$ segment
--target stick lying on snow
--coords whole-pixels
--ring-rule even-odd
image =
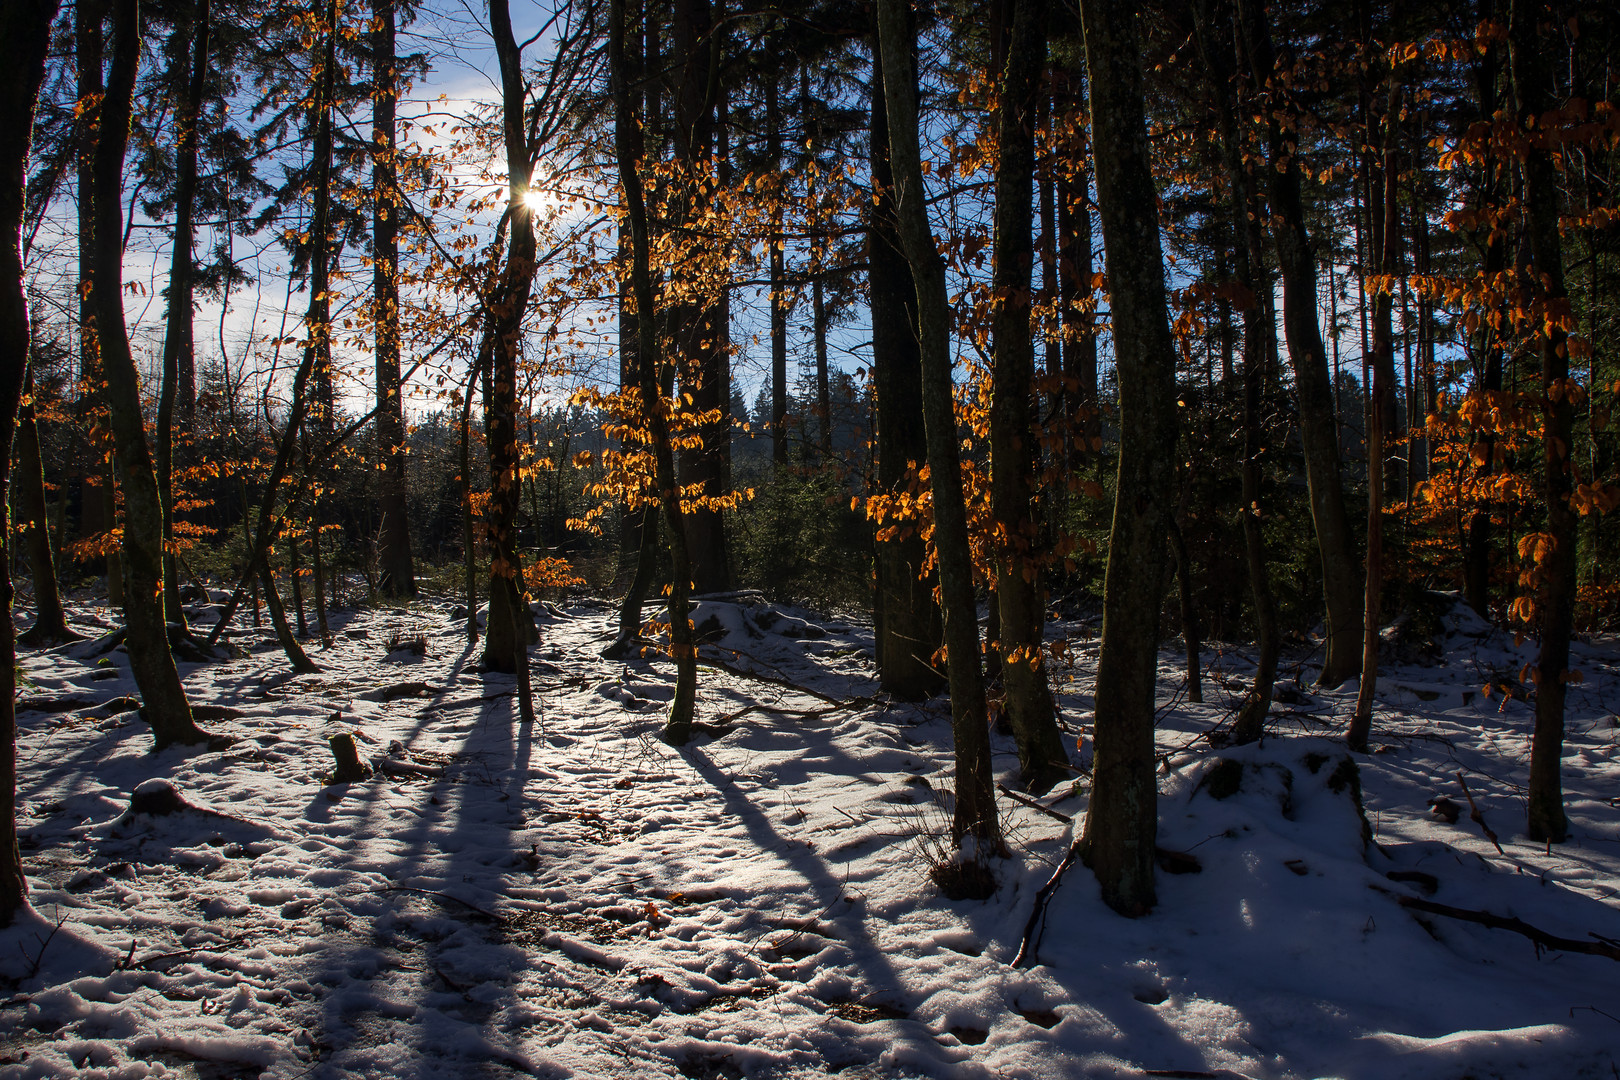
[[[1498,915],[1488,911],[1458,908],[1411,896],[1397,895],[1396,899],[1402,907],[1426,913],[1439,915],[1496,929],[1509,930],[1529,938],[1537,947],[1584,954],[1601,956],[1620,961],[1620,948],[1604,940],[1569,939],[1551,934],[1515,917]]]

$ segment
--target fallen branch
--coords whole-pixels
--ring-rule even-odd
[[[849,707],[848,703],[819,691],[794,683],[789,680],[766,675],[731,665],[720,659],[700,656],[697,662],[738,677],[777,686],[842,707]],[[874,704],[874,699],[864,699],[858,698],[851,701],[864,704]]]
[[[998,790],[1010,799],[1063,823],[1072,823],[1072,816],[1059,812],[1048,807],[1031,797],[1011,789],[1004,784],[997,783]]]
[[[717,718],[717,723],[733,722],[750,713],[757,712],[774,714],[803,720],[814,719],[853,709],[862,708],[875,703],[871,698],[857,698],[847,702],[839,703],[816,709],[795,709],[763,703],[755,703]]]
[[[1466,783],[1463,773],[1459,772],[1456,775],[1470,807],[1470,819],[1478,824],[1484,834],[1493,844],[1501,855],[1506,855],[1500,843],[1497,835],[1487,824],[1482,814],[1479,810]]]
[[[1032,963],[1044,925],[1045,913],[1052,897],[1065,874],[1080,856],[1081,841],[1076,839],[1049,879],[1036,894],[1034,905],[1025,927],[1018,952],[1011,965],[1015,968],[1027,967]]]
[[[443,901],[449,901],[458,904],[479,916],[496,924],[502,924],[506,921],[500,916],[476,905],[448,893],[400,885],[385,885],[368,890],[373,893],[404,892],[414,893]]]
[[[358,695],[365,700],[380,703],[387,703],[401,698],[429,696],[438,692],[437,689],[421,681],[409,681],[384,686]]]
[[[1439,915],[1484,926],[1488,928],[1508,930],[1529,938],[1539,950],[1543,948],[1576,953],[1601,956],[1620,962],[1620,948],[1601,940],[1592,941],[1566,938],[1551,934],[1515,917],[1499,915],[1488,911],[1458,908],[1411,896],[1400,895],[1395,898],[1402,907],[1430,914]]]
[[[378,758],[375,763],[377,769],[385,774],[398,778],[418,778],[441,779],[445,776],[444,769],[419,765],[414,763],[398,761],[390,758]]]

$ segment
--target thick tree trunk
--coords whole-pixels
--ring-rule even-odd
[[[1034,506],[1039,446],[1034,425],[1034,349],[1031,306],[1035,104],[1046,51],[1047,0],[1002,0],[1002,24],[1007,30],[997,121],[998,166],[995,175],[993,362],[990,422],[992,514],[997,535],[995,603],[999,606],[1000,622],[998,635],[1006,713],[1016,739],[1025,790],[1043,791],[1063,777],[1066,759],[1045,670],[1043,573],[1035,551],[1042,541]]]
[[[132,670],[143,697],[143,714],[153,729],[157,747],[206,741],[208,736],[196,727],[169,647],[164,615],[163,568],[164,514],[154,466],[144,427],[140,383],[125,329],[122,295],[122,175],[140,48],[138,0],[115,0],[113,54],[95,161],[97,199],[93,291],[101,359],[108,386],[108,404],[125,494],[123,551],[129,587],[126,602],[127,641]]]
[[[1098,197],[1107,264],[1120,397],[1120,460],[1104,590],[1104,612],[1096,691],[1094,786],[1085,826],[1086,857],[1098,879],[1105,902],[1128,917],[1144,914],[1156,903],[1153,874],[1156,827],[1154,717],[1159,625],[1168,530],[1174,495],[1174,467],[1177,432],[1175,381],[1176,353],[1169,329],[1155,190],[1146,143],[1140,51],[1133,8],[1101,0],[1084,0],[1082,5]]]
[[[956,780],[953,832],[967,864],[1001,847],[1001,831],[992,779],[984,691],[978,655],[977,614],[953,400],[949,314],[943,265],[929,223],[921,162],[915,64],[915,32],[904,0],[878,0],[876,7],[898,233],[915,282],[922,375],[922,394],[934,513],[934,540],[939,568],[955,744]]]
[[[1543,400],[1543,491],[1547,511],[1546,538],[1536,571],[1535,617],[1542,642],[1535,670],[1536,702],[1528,797],[1528,836],[1532,841],[1554,843],[1566,841],[1569,825],[1563,804],[1561,781],[1565,704],[1576,584],[1576,514],[1569,502],[1573,487],[1570,462],[1575,384],[1570,378],[1564,322],[1550,315],[1539,338]],[[1538,298],[1552,312],[1567,303],[1559,220],[1561,198],[1555,165],[1547,149],[1528,138],[1523,163],[1523,196],[1531,261],[1531,281],[1539,283]],[[1541,2],[1516,0],[1511,5],[1510,63],[1521,131],[1532,131],[1534,119],[1555,107],[1549,89],[1552,79],[1537,26],[1544,14]]]
[[[179,130],[176,164],[176,214],[167,293],[166,327],[162,355],[162,378],[157,419],[157,472],[163,510],[165,615],[169,622],[184,624],[184,613],[179,593],[177,561],[174,545],[175,412],[178,398],[184,417],[194,416],[195,387],[193,281],[194,208],[198,173],[198,126],[207,73],[210,0],[199,0],[189,19],[183,19],[174,31],[176,65],[189,57],[191,66],[186,92],[177,119]],[[182,391],[182,370],[190,374],[190,389]],[[184,423],[188,435],[192,425]]]
[[[398,274],[398,208],[400,204],[396,156],[396,0],[373,0],[373,320],[375,343],[376,434],[381,471],[378,475],[378,560],[380,592],[392,597],[414,597],[416,593],[406,493],[407,462],[400,368],[400,328]]]
[[[7,61],[0,73],[0,355],[7,359],[0,367],[0,510],[8,505],[12,438],[24,387],[24,360],[29,350],[30,335],[27,304],[24,296],[21,236],[25,204],[26,173],[36,99],[43,76],[49,32],[59,0],[10,0],[0,8],[0,40],[7,42]],[[15,627],[12,619],[11,532],[0,528],[0,929],[9,925],[26,903],[27,887],[17,842],[16,659]]]
[[[659,375],[661,363],[650,262],[650,245],[645,195],[631,136],[637,125],[627,75],[625,48],[626,25],[623,0],[610,0],[609,63],[615,110],[615,154],[631,232],[632,282],[637,318],[641,406],[655,460],[655,484],[664,519],[673,567],[668,611],[672,654],[677,670],[676,688],[664,732],[665,739],[678,746],[690,739],[695,710],[697,652],[689,617],[690,570],[681,502],[676,484],[674,457],[663,404]]]
[[[901,247],[896,214],[882,68],[874,64],[871,80],[870,160],[873,188],[867,221],[869,303],[872,314],[873,379],[877,413],[877,489],[886,495],[904,491],[910,464],[922,465],[928,458],[922,404],[922,373],[916,314],[916,287]],[[902,700],[921,700],[943,689],[946,679],[931,661],[942,642],[941,614],[934,596],[935,574],[924,574],[926,546],[912,522],[895,529],[879,529],[875,544],[874,624],[880,687]]]
[[[18,411],[15,443],[17,468],[14,478],[20,531],[25,532],[35,603],[35,623],[18,640],[30,646],[79,639],[78,635],[68,627],[59,589],[50,535],[41,451],[36,412],[32,400],[34,392],[32,362],[26,365],[24,403]]]
[[[1335,394],[1317,312],[1316,263],[1305,224],[1299,159],[1285,140],[1281,121],[1273,114],[1269,122],[1269,184],[1274,236],[1283,286],[1283,327],[1294,375],[1311,510],[1323,574],[1326,615],[1326,653],[1318,682],[1325,687],[1337,686],[1358,670],[1361,623],[1353,546],[1343,495],[1334,404]],[[1266,85],[1276,72],[1269,24],[1261,0],[1239,0],[1240,18],[1245,27],[1249,54],[1257,84]]]

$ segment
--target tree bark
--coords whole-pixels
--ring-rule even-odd
[[[632,281],[637,317],[640,403],[654,453],[655,481],[671,555],[672,577],[668,612],[672,654],[677,670],[676,687],[663,737],[677,746],[690,740],[695,708],[697,654],[689,616],[690,563],[686,546],[686,533],[659,373],[661,362],[650,262],[650,246],[645,195],[631,139],[636,123],[626,65],[624,0],[610,0],[609,63],[615,110],[615,154],[631,232]]]
[[[396,154],[397,65],[395,0],[373,0],[372,60],[373,68],[373,321],[375,337],[375,387],[378,407],[375,428],[381,471],[378,475],[378,556],[380,592],[388,596],[408,598],[416,594],[406,491],[407,461],[400,367],[400,329],[398,271],[398,207],[400,203]]]
[[[36,612],[33,626],[17,639],[24,644],[39,645],[79,639],[67,623],[57,579],[50,535],[39,433],[33,400],[34,390],[33,366],[31,360],[26,366],[23,403],[18,411],[16,435],[16,501],[22,532],[26,533]]]
[[[1576,585],[1576,514],[1570,504],[1574,382],[1570,378],[1566,347],[1568,308],[1559,222],[1561,198],[1555,165],[1546,146],[1535,139],[1535,119],[1556,107],[1550,91],[1552,76],[1537,25],[1545,13],[1539,0],[1512,0],[1510,24],[1510,65],[1519,125],[1527,140],[1523,163],[1524,202],[1535,297],[1547,310],[1540,335],[1543,434],[1543,491],[1547,511],[1546,546],[1537,569],[1535,616],[1542,643],[1535,670],[1536,702],[1528,797],[1528,836],[1536,842],[1560,843],[1567,839],[1569,825],[1563,804],[1561,781],[1565,704]]]
[[[1100,0],[1083,0],[1082,7],[1098,196],[1108,273],[1120,398],[1120,460],[1104,590],[1104,612],[1096,691],[1094,782],[1084,833],[1088,861],[1101,884],[1104,901],[1127,917],[1147,913],[1156,902],[1153,873],[1156,826],[1154,716],[1159,624],[1166,555],[1166,537],[1172,511],[1177,430],[1175,383],[1176,354],[1169,328],[1155,190],[1146,141],[1140,51],[1133,8]]]
[[[904,0],[878,0],[876,7],[898,233],[915,282],[922,377],[922,397],[933,500],[934,541],[939,569],[955,745],[956,785],[952,832],[967,864],[1000,848],[1001,832],[992,781],[985,698],[978,654],[977,614],[953,398],[949,316],[944,269],[928,219],[920,152],[914,27]]]
[[[768,232],[770,293],[771,399],[772,464],[778,469],[784,468],[789,462],[788,441],[787,328],[790,308],[785,281],[785,254],[783,250],[783,192],[776,192],[772,202],[770,227]],[[774,69],[765,76],[766,135],[769,171],[781,176],[781,135],[782,123],[778,103],[777,75]],[[774,67],[776,58],[772,57],[766,62]]]
[[[95,322],[95,306],[90,286],[93,276],[96,196],[94,158],[99,131],[104,89],[104,24],[108,0],[80,0],[74,6],[76,86],[80,108],[78,140],[78,284],[80,344],[80,376],[91,389],[80,402],[80,409],[91,418],[90,472],[81,488],[81,538],[86,539],[112,530],[116,524],[116,484],[109,432],[105,424],[105,397]],[[124,601],[122,561],[115,547],[100,562],[107,573],[110,606],[122,609]]]
[[[198,171],[198,128],[207,73],[210,0],[199,0],[189,19],[183,19],[173,32],[177,42],[189,47],[175,50],[175,56],[191,59],[191,70],[177,120],[179,131],[176,165],[176,212],[167,295],[166,327],[162,355],[162,376],[157,422],[157,474],[163,510],[165,615],[168,621],[184,625],[184,613],[179,593],[174,531],[175,410],[178,398],[189,435],[195,403],[194,320],[193,293],[194,259],[194,211]],[[183,372],[189,374],[189,387],[182,391]]]
[[[169,647],[164,615],[163,561],[164,519],[161,497],[142,415],[140,384],[125,328],[122,295],[122,176],[140,48],[138,0],[116,0],[113,7],[114,43],[95,159],[96,217],[93,293],[101,360],[106,377],[108,404],[125,496],[123,551],[129,587],[126,598],[127,644],[133,672],[143,700],[142,713],[153,728],[156,747],[207,741],[208,735],[196,727]]]
[[[990,495],[997,542],[995,602],[1000,607],[999,646],[1006,715],[1016,736],[1023,788],[1042,792],[1064,776],[1065,757],[1045,668],[1043,573],[1035,553],[1042,539],[1034,507],[1039,446],[1034,423],[1034,349],[1031,306],[1035,104],[1046,53],[1045,22],[1049,5],[1043,0],[1002,0],[1001,24],[1006,28],[1005,65],[1000,72],[995,189],[993,293],[994,297],[992,395],[990,411]]]
[[[726,496],[730,471],[730,372],[726,322],[729,310],[724,287],[709,279],[707,249],[717,243],[703,231],[687,229],[682,239],[690,263],[670,270],[689,290],[689,296],[673,305],[666,324],[672,333],[683,394],[691,395],[691,408],[700,418],[696,426],[698,445],[679,451],[679,472],[681,486],[700,485],[700,497],[713,500]],[[684,171],[685,187],[677,204],[677,229],[700,217],[704,192],[719,178],[709,173],[714,145],[724,21],[716,22],[709,0],[676,0],[673,6],[674,152]],[[683,544],[689,554],[691,582],[698,592],[722,592],[731,589],[730,561],[722,511],[700,504],[682,515],[685,525]]]
[[[879,62],[872,70],[870,112],[870,163],[873,188],[866,225],[869,301],[872,318],[872,373],[877,415],[877,489],[892,496],[905,490],[910,467],[928,460],[922,401],[922,368],[916,314],[916,286],[899,240],[882,67]],[[924,572],[927,550],[914,522],[879,529],[875,541],[874,627],[880,687],[901,700],[922,700],[943,689],[946,679],[931,661],[942,642],[941,613],[934,596],[935,574]]]
[[[1367,437],[1367,549],[1365,576],[1362,667],[1358,693],[1347,735],[1348,748],[1359,753],[1367,753],[1378,674],[1379,630],[1384,569],[1383,530],[1383,499],[1389,472],[1384,466],[1385,438],[1395,407],[1393,340],[1393,296],[1390,282],[1399,269],[1398,204],[1395,165],[1395,135],[1399,104],[1399,89],[1392,86],[1386,118],[1386,142],[1383,165],[1371,176],[1369,206],[1378,207],[1379,217],[1374,223],[1372,246],[1380,252],[1380,284],[1373,298],[1372,327],[1373,334],[1372,383],[1369,401]]]
[[[490,5],[491,25],[501,72],[503,137],[509,188],[508,209],[510,228],[505,266],[485,306],[493,332],[493,356],[484,394],[485,427],[491,472],[491,493],[486,520],[486,538],[491,556],[490,595],[483,659],[485,669],[513,673],[519,676],[520,694],[527,681],[527,649],[532,628],[516,534],[516,520],[521,492],[517,432],[517,384],[523,320],[536,267],[536,246],[532,209],[526,201],[532,167],[532,152],[525,129],[525,89],[520,50],[512,34],[507,0],[494,0]]]
[[[24,373],[30,338],[28,309],[23,290],[22,228],[25,206],[26,173],[37,94],[44,76],[49,30],[57,12],[58,0],[10,0],[0,7],[0,39],[7,43],[7,61],[0,71],[0,355],[8,358],[0,367],[0,508],[9,505],[12,439],[24,386]],[[11,531],[0,527],[0,929],[9,925],[26,904],[27,886],[17,842],[16,655],[15,627],[12,618]]]
[[[1311,508],[1323,574],[1326,615],[1326,652],[1318,683],[1326,688],[1339,685],[1357,670],[1361,625],[1353,546],[1343,495],[1334,404],[1335,394],[1317,312],[1316,263],[1305,223],[1298,158],[1287,143],[1273,103],[1269,123],[1269,187],[1274,236],[1283,286],[1283,327],[1294,375]],[[1270,30],[1262,0],[1239,0],[1238,7],[1256,83],[1265,87],[1277,74]]]

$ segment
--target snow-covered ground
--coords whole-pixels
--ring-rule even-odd
[[[1193,855],[1199,872],[1160,874],[1158,909],[1133,922],[1108,911],[1083,865],[1066,874],[1051,903],[1033,967],[1011,967],[1036,895],[1070,846],[1074,825],[1006,799],[1000,804],[1011,843],[991,901],[948,901],[927,879],[927,861],[945,828],[951,761],[946,703],[890,704],[876,695],[868,628],[750,603],[706,603],[697,615],[729,665],[775,681],[704,669],[699,708],[718,729],[677,750],[657,739],[673,676],[665,661],[605,662],[607,607],[587,602],[545,614],[533,674],[542,709],[533,727],[518,722],[510,677],[482,675],[447,602],[339,615],[318,676],[291,677],[268,629],[240,631],[238,659],[182,666],[188,687],[228,749],[152,754],[149,728],[115,699],[136,692],[122,651],[98,658],[88,643],[27,655],[21,718],[22,841],[35,915],[0,935],[0,1076],[263,1077],[973,1077],[1190,1076],[1422,1078],[1620,1077],[1620,963],[1603,956],[1540,950],[1524,935],[1401,906],[1401,897],[1513,917],[1562,938],[1620,941],[1620,673],[1612,640],[1576,649],[1585,680],[1571,688],[1565,774],[1573,840],[1549,851],[1522,836],[1531,705],[1481,687],[1516,676],[1534,648],[1453,614],[1439,664],[1394,666],[1382,675],[1373,753],[1356,759],[1371,839],[1366,845],[1339,734],[1356,692],[1289,693],[1261,746],[1219,751],[1203,738],[1235,702],[1249,668],[1243,648],[1213,653],[1205,706],[1179,700],[1181,656],[1162,654],[1160,845]],[[1088,723],[1095,642],[1075,633],[1076,665],[1058,672],[1064,720],[1076,732]],[[372,779],[330,786],[329,734],[353,732]],[[133,791],[170,785],[196,808],[162,816],[129,812]],[[426,656],[384,649],[395,631],[425,636]],[[1087,804],[1083,785],[1051,808],[1078,821]],[[1502,850],[1472,821],[1459,773]],[[1436,795],[1461,807],[1454,825],[1429,812]],[[996,735],[999,770],[1016,771],[1010,739]]]

